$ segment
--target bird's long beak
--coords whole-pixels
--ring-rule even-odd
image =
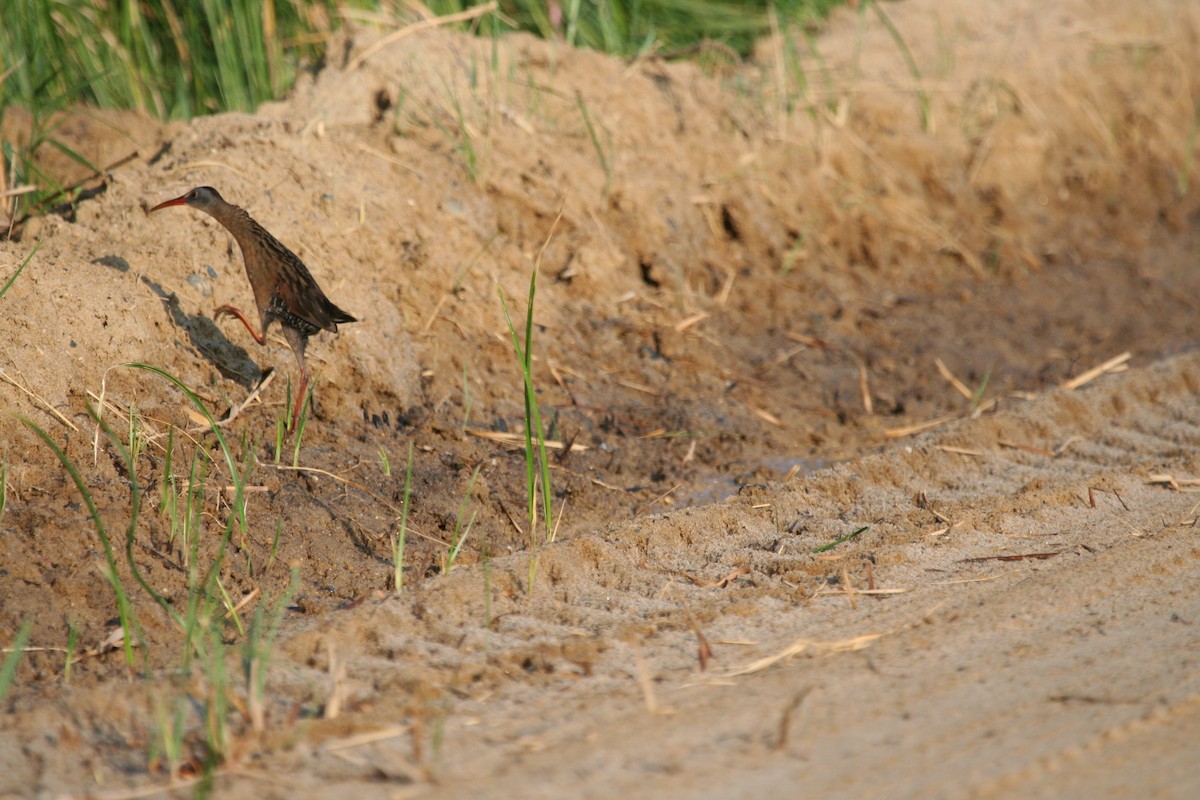
[[[146,213],[152,213],[161,209],[174,206],[182,205],[186,205],[186,195],[185,195],[163,202],[152,208]]]

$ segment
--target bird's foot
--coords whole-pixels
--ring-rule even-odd
[[[261,345],[265,344],[266,340],[264,334],[257,331],[241,310],[230,305],[223,305],[214,310],[214,319],[219,319],[224,316],[233,316],[240,320],[257,343]]]

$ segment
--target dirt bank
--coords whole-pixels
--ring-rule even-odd
[[[977,3],[912,1],[884,6],[921,67],[918,82],[878,19],[839,12],[815,40],[819,58],[794,33],[763,41],[753,62],[715,70],[650,58],[628,63],[519,36],[486,42],[439,30],[410,35],[356,62],[378,33],[360,32],[336,62],[255,115],[225,115],[167,128],[110,114],[61,129],[81,153],[139,153],[69,215],[40,218],[0,249],[0,280],[42,244],[1,305],[0,443],[9,483],[0,532],[0,627],[5,642],[29,619],[33,646],[0,713],[0,796],[113,795],[171,785],[164,720],[181,708],[180,796],[215,742],[203,720],[215,701],[228,700],[218,796],[794,797],[796,785],[829,796],[1188,796],[1200,789],[1190,744],[1200,723],[1195,475],[1198,428],[1196,119],[1200,13],[1186,3]],[[146,216],[147,207],[201,183],[216,186],[300,255],[334,301],[362,320],[310,343],[316,409],[299,445],[275,440],[293,360],[278,337],[260,349],[213,308],[252,303],[237,247],[213,220],[183,208]],[[185,605],[192,566],[217,560],[234,490],[223,453],[174,384],[127,361],[162,367],[217,413],[241,403],[270,368],[276,376],[223,432],[248,495],[246,532],[236,526],[217,577],[232,612],[215,621],[230,652],[229,689],[216,687],[211,663],[181,679],[181,629],[137,582],[123,555],[135,483],[146,490],[131,545],[138,570],[173,609]],[[572,446],[551,456],[557,541],[530,548],[522,452],[523,386],[496,288],[521,316],[536,263],[534,379],[551,437]],[[76,465],[108,531],[141,628],[134,681],[120,650],[90,655],[117,627],[118,611],[94,521],[61,461],[18,417],[39,425]],[[256,608],[271,609],[297,570],[258,711],[236,657]],[[394,596],[392,552],[410,444],[414,455],[404,591]],[[87,413],[91,404],[127,443],[132,418],[139,431],[133,469]],[[178,512],[195,496],[194,551],[180,537]],[[471,523],[455,567],[446,571],[448,543]],[[1126,353],[1088,381],[1069,380]],[[82,655],[64,676],[67,646]]]

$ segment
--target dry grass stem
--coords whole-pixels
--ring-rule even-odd
[[[716,302],[721,306],[727,305],[737,274],[736,270],[731,269],[727,271],[726,278],[716,297]]]
[[[815,337],[797,333],[788,330],[783,336],[788,339],[809,348],[816,349],[826,349],[828,346],[824,341]]]
[[[1048,551],[1046,552],[984,556],[957,560],[961,563],[975,563],[995,560],[1000,561],[1043,560],[1063,554],[1066,551]]]
[[[506,432],[490,431],[480,429],[468,428],[464,432],[469,435],[512,446],[524,448],[524,434],[515,434]],[[589,450],[587,446],[572,442],[568,445],[560,441],[554,440],[546,440],[542,443],[547,449],[564,450],[571,452]]]
[[[451,294],[447,293],[442,295],[438,300],[433,309],[420,329],[422,333],[428,333],[437,319],[442,309],[449,298]],[[460,331],[462,331],[461,326],[458,326]],[[447,318],[450,322],[454,321]]]
[[[750,569],[745,566],[738,566],[733,570],[719,580],[712,580],[699,577],[686,572],[680,573],[695,585],[705,588],[726,588],[731,582],[737,578],[750,573]]]
[[[783,423],[779,418],[767,411],[757,407],[749,403],[745,404],[755,416],[776,427],[781,428],[785,427]]]
[[[323,713],[323,718],[329,720],[335,719],[339,716],[347,694],[347,671],[345,663],[339,657],[331,640],[325,639],[328,661],[328,671],[332,680],[332,686]]]
[[[865,365],[859,363],[859,387],[865,415],[873,415],[873,403],[869,386],[869,376]]]
[[[263,377],[258,384],[244,399],[241,403],[230,407],[225,416],[216,421],[216,427],[225,427],[231,423],[252,403],[259,399],[263,391],[274,379],[277,371],[271,368]],[[187,432],[193,434],[199,434],[209,430],[211,426],[207,419],[189,405],[184,407],[187,414],[196,425]]]
[[[1061,388],[1068,391],[1077,389],[1104,374],[1123,370],[1132,356],[1132,352],[1126,351],[1077,376],[1062,383]]]
[[[231,609],[226,609],[221,618],[235,617],[238,614],[261,593],[261,587],[256,587],[248,593]]]
[[[813,594],[812,597],[830,596],[834,595],[851,597],[859,595],[868,596],[878,596],[902,594],[912,591],[912,589],[906,588],[874,589],[858,589],[846,584],[844,587],[833,589],[823,587]]]
[[[677,484],[670,489],[649,501],[645,505],[640,508],[638,513],[643,513],[649,508],[657,503],[666,499],[681,487],[684,484]]]
[[[378,730],[359,734],[325,744],[324,749],[331,751],[336,751],[355,748],[403,736],[410,732],[411,726],[392,726]]]
[[[954,454],[975,457],[987,457],[992,454],[986,451],[946,445],[939,445],[936,449],[949,453]]]
[[[42,407],[48,412],[65,425],[78,432],[79,428],[56,409],[47,401],[20,384],[8,374],[6,370],[0,368],[0,378],[16,388]]]
[[[772,744],[771,749],[778,751],[786,747],[789,736],[792,716],[812,690],[812,687],[806,687],[794,695],[782,712],[776,741]]]
[[[985,582],[996,580],[1015,573],[1015,569],[1014,571],[1005,572],[992,575],[973,578],[965,578],[934,582],[929,585],[938,586],[948,586],[961,584]]]
[[[926,537],[934,537],[944,535],[964,524],[960,521],[959,521],[938,530],[925,534]]]
[[[642,691],[645,705],[648,712],[657,715],[666,715],[675,713],[673,709],[659,705],[654,687],[653,679],[650,674],[649,668],[642,654],[640,645],[634,644],[634,652],[638,683]]]
[[[957,378],[939,357],[935,357],[934,361],[937,368],[942,377],[960,394],[969,401],[973,399],[973,394],[971,390]]]
[[[710,316],[708,313],[700,312],[686,318],[675,325],[674,330],[681,333]]]
[[[659,397],[661,393],[653,389],[621,379],[617,379],[616,383],[627,388],[647,394],[655,397]]]
[[[998,445],[1005,448],[1014,449],[1033,454],[1052,458],[1058,455],[1053,451],[1030,445],[1004,440],[998,440]]]
[[[947,415],[924,422],[885,430],[884,435],[889,438],[900,438],[918,434],[940,426],[960,418],[956,415]]]
[[[424,30],[469,21],[493,12],[498,8],[498,3],[494,1],[460,12],[423,20],[406,26],[383,37],[354,57],[345,68],[345,72],[353,72],[365,61],[379,51],[412,34]]]
[[[979,404],[971,413],[969,418],[973,419],[977,419],[983,414],[998,405],[998,399],[994,398]]]
[[[825,642],[806,639],[798,639],[776,654],[762,658],[727,673],[728,678],[751,674],[764,670],[784,661],[806,654],[816,657],[827,656],[847,652],[855,652],[866,648],[885,635],[884,633],[863,634],[847,639]]]
[[[778,355],[770,362],[772,366],[778,366],[784,364],[792,358],[805,350],[810,349],[811,345],[802,344],[795,347],[785,350]]]
[[[1183,492],[1193,492],[1200,491],[1200,478],[1176,478],[1169,474],[1152,474],[1147,477],[1146,483],[1152,485],[1163,485],[1174,491]]]
[[[426,176],[407,163],[398,159],[391,155],[363,143],[359,143],[358,148],[360,151],[376,157],[401,168],[424,180],[429,180]]]

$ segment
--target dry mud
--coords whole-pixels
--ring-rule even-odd
[[[768,38],[749,64],[626,62],[517,36],[494,43],[436,30],[410,35],[355,61],[380,34],[362,31],[281,104],[166,127],[128,114],[77,114],[58,134],[100,164],[138,153],[74,206],[29,223],[0,248],[0,279],[41,246],[0,306],[0,441],[9,486],[0,531],[0,633],[32,620],[32,643],[0,712],[0,796],[185,796],[198,788],[188,765],[174,784],[156,750],[165,698],[188,696],[184,761],[204,759],[203,709],[218,692],[230,699],[228,756],[211,787],[221,797],[864,797],[1197,796],[1200,689],[1196,444],[1200,443],[1196,173],[1200,10],[1187,3],[911,2],[884,6],[920,64],[929,117],[894,42],[876,18],[842,10],[814,40],[820,59]],[[220,583],[247,617],[298,579],[268,672],[264,731],[252,731],[239,662],[230,655],[230,689],[215,691],[204,669],[180,679],[181,633],[143,590],[131,591],[143,632],[137,659],[152,677],[132,679],[119,650],[86,657],[63,676],[69,630],[90,651],[113,632],[117,614],[93,520],[62,464],[20,419],[36,422],[73,461],[121,550],[132,510],[129,468],[86,412],[90,403],[127,439],[131,410],[145,441],[135,467],[146,501],[133,529],[135,562],[154,588],[177,605],[187,594],[186,557],[158,505],[182,491],[193,454],[210,454],[197,559],[215,560],[228,512],[228,469],[176,386],[127,362],[160,366],[221,413],[275,369],[277,379],[225,429],[249,480],[248,529],[231,540]],[[318,388],[296,469],[276,466],[274,431],[295,366],[279,338],[258,349],[236,323],[213,322],[216,305],[251,303],[239,253],[224,229],[186,208],[146,216],[145,208],[200,184],[213,184],[299,253],[334,300],[362,320],[309,346]],[[533,376],[552,436],[575,447],[551,457],[558,539],[529,547],[522,453],[496,437],[523,430],[521,380],[496,288],[519,315],[537,263]],[[415,449],[404,592],[393,594],[391,554],[409,445]],[[446,544],[463,518],[475,520],[457,563],[445,573]],[[1127,352],[1129,358],[1077,385],[1070,379]],[[228,623],[230,651],[245,638]]]

